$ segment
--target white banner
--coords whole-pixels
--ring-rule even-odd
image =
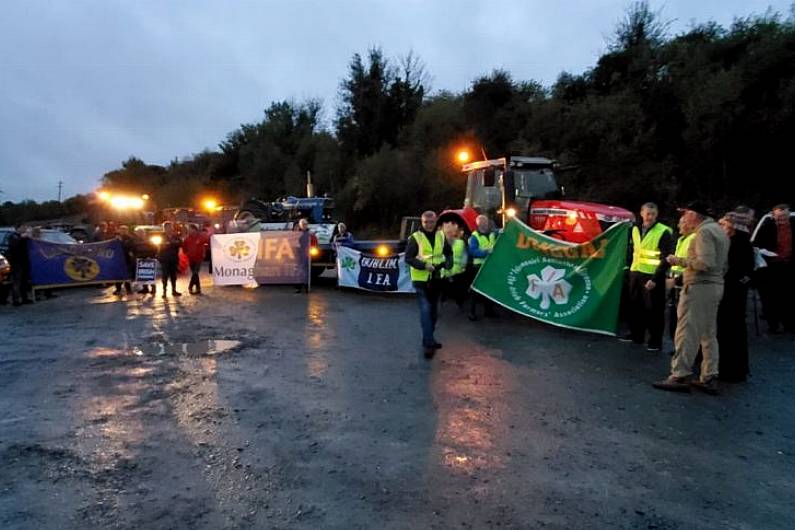
[[[259,232],[246,233],[226,234],[213,235],[211,239],[211,248],[213,279],[214,285],[242,285],[249,284],[254,281],[254,269],[257,257],[260,236]]]
[[[342,287],[349,287],[378,292],[390,292],[413,293],[414,289],[411,282],[409,268],[405,261],[403,253],[386,256],[380,256],[365,253],[342,246],[337,246],[337,267],[338,285]]]

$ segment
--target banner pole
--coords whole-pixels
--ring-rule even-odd
[[[311,280],[312,276],[311,265],[311,253],[307,255],[307,293],[309,293],[311,289]]]

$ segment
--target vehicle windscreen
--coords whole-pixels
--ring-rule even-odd
[[[53,243],[66,244],[74,244],[78,242],[73,238],[67,234],[61,232],[55,231],[51,232],[42,232],[41,236],[41,240]]]
[[[560,198],[560,191],[558,187],[554,173],[551,168],[547,167],[541,168],[521,168],[514,171],[515,184],[517,191],[517,196],[522,197],[530,197],[534,199],[551,199]]]

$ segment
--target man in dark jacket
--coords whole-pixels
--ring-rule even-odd
[[[671,228],[657,221],[658,213],[657,205],[649,202],[642,205],[640,213],[642,222],[632,228],[630,247],[632,259],[629,276],[630,311],[629,316],[630,334],[621,339],[643,345],[648,330],[647,350],[652,351],[661,351],[665,316],[665,280],[669,265],[664,258],[673,253],[674,247]]]
[[[176,283],[179,260],[179,252],[182,245],[182,241],[180,237],[176,232],[171,222],[165,222],[163,225],[164,231],[163,240],[158,251],[158,259],[160,262],[162,274],[163,298],[167,298],[167,289],[168,281],[171,280],[172,292],[172,296],[181,296],[181,293],[176,290]]]
[[[432,211],[425,211],[421,217],[422,227],[408,238],[405,255],[406,262],[409,266],[412,282],[417,295],[421,320],[423,352],[426,358],[431,358],[442,345],[434,337],[434,332],[437,320],[439,295],[443,287],[441,276],[442,269],[451,269],[453,262],[453,254],[451,245],[446,239],[442,231],[436,231],[436,214]]]
[[[784,203],[773,208],[771,217],[764,220],[754,235],[753,242],[754,246],[767,251],[765,258],[767,266],[758,271],[759,290],[762,300],[764,314],[770,333],[778,333],[782,324],[786,331],[795,331],[795,309],[792,304],[795,299],[795,261],[793,241],[795,233],[795,220],[790,214],[790,207]]]
[[[122,283],[128,295],[132,293],[132,286],[130,280],[134,278],[135,274],[135,269],[134,238],[129,234],[129,229],[125,224],[118,228],[117,238],[121,241],[127,270],[127,280],[123,282],[115,282],[115,289],[112,294],[118,296],[122,295]]]
[[[28,250],[28,246],[30,234],[30,229],[24,225],[20,225],[15,232],[11,234],[9,241],[9,248],[7,258],[9,262],[11,269],[12,295],[13,305],[17,306],[33,303],[28,294],[30,271],[30,264]]]

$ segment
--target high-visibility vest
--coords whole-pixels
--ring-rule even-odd
[[[476,231],[470,236],[477,239],[480,250],[486,251],[490,250],[494,247],[496,240],[496,235],[493,231],[487,235],[484,235],[477,231]],[[485,258],[473,258],[473,265],[478,266],[482,265],[485,261]]]
[[[416,231],[411,235],[417,243],[419,252],[417,257],[426,263],[430,263],[437,267],[445,262],[444,252],[444,245],[445,239],[444,234],[440,231],[435,232],[435,239],[433,247],[423,231]],[[428,282],[431,276],[431,272],[424,269],[417,269],[410,265],[410,274],[412,282]]]
[[[679,237],[677,241],[674,255],[679,258],[687,258],[688,254],[688,250],[691,243],[695,236],[695,232],[694,232],[686,236]],[[670,274],[674,277],[679,276],[684,272],[685,267],[678,265],[673,265],[670,270]]]
[[[661,261],[661,257],[659,247],[659,242],[665,232],[672,233],[671,228],[661,223],[657,223],[648,231],[643,239],[641,239],[639,227],[634,226],[632,230],[633,250],[633,260],[629,271],[635,271],[647,274],[654,274]]]
[[[461,239],[457,239],[452,243],[453,263],[451,270],[443,269],[440,276],[448,278],[465,272],[468,258],[465,242]]]

